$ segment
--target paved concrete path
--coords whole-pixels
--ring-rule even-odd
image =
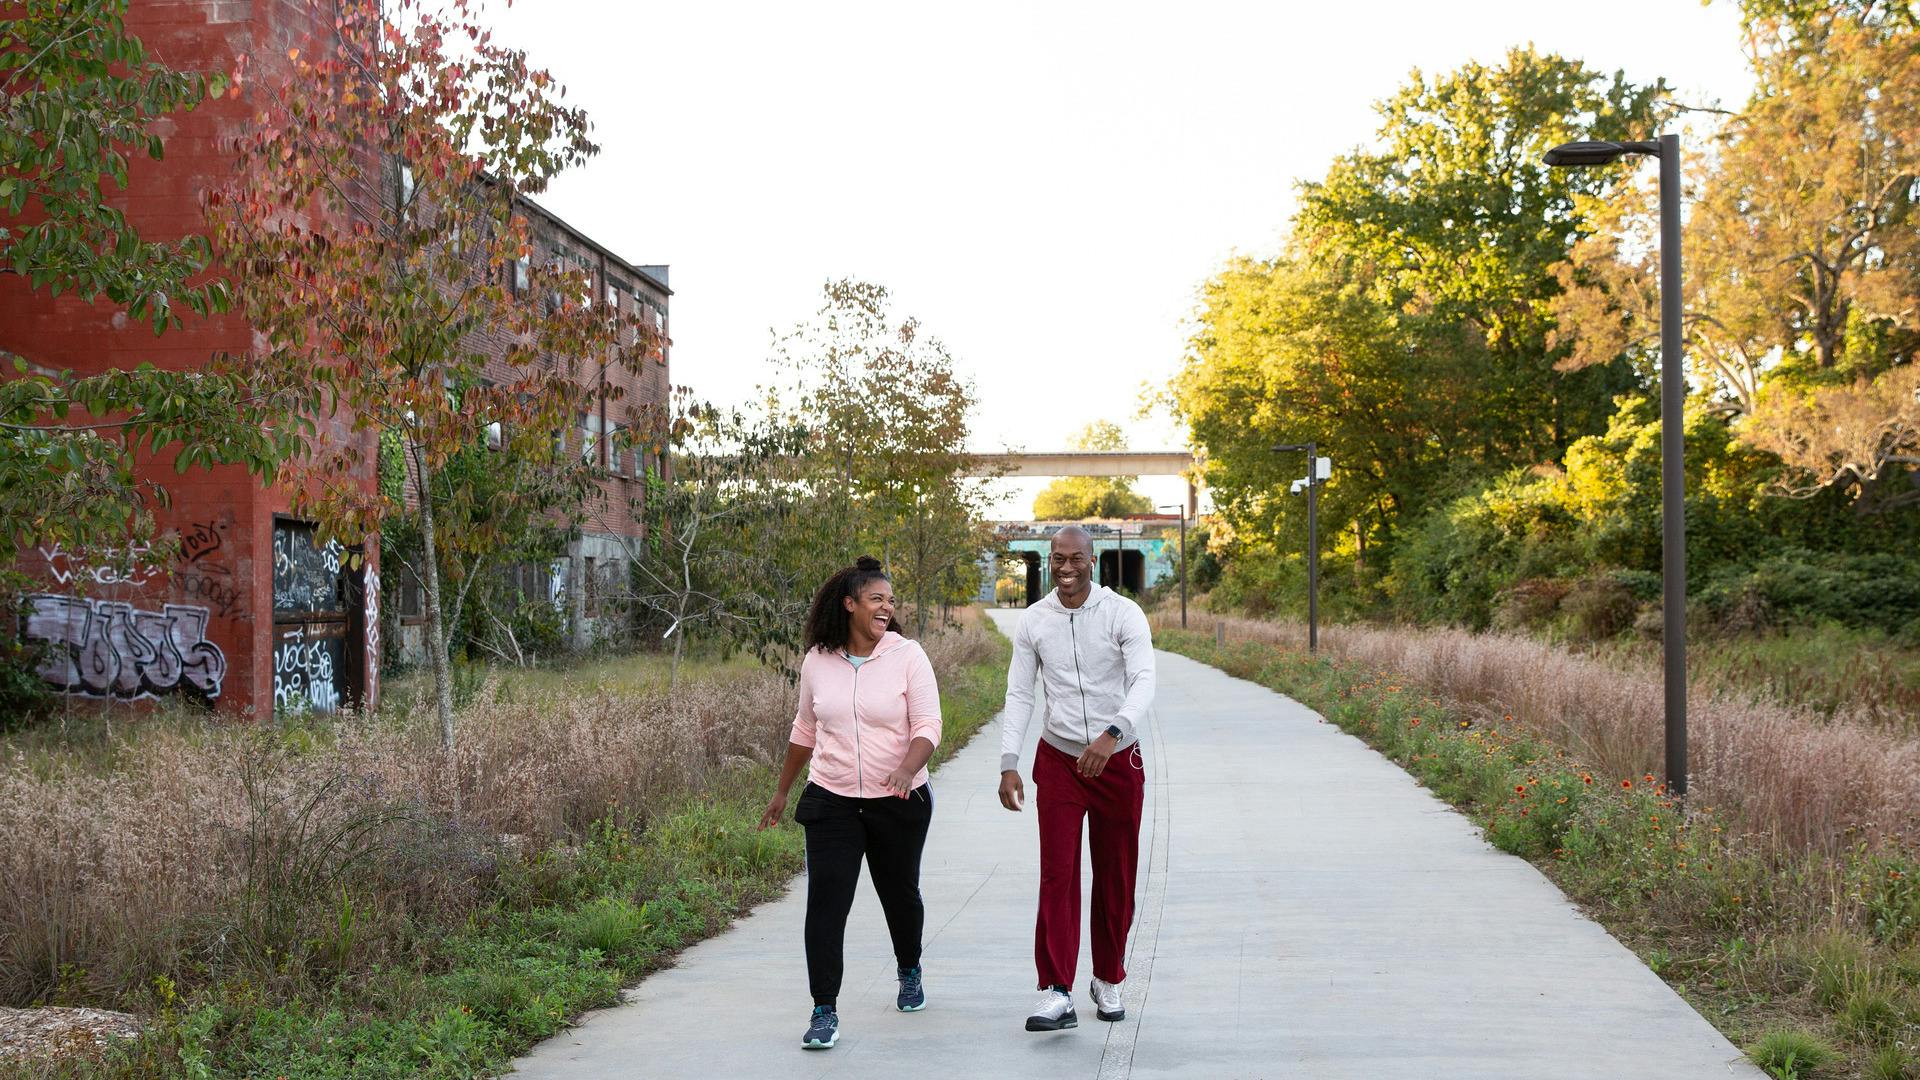
[[[1699,1015],[1526,862],[1492,850],[1465,819],[1414,783],[1403,771],[1290,699],[1181,657],[1160,652],[1157,718],[1143,741],[1150,781],[1125,1022],[1098,1022],[1083,990],[1090,968],[1084,945],[1076,995],[1081,1027],[1042,1035],[1021,1030],[1034,994],[1031,942],[1038,874],[1034,813],[1008,814],[995,799],[999,731],[992,725],[935,776],[936,811],[924,862],[928,1010],[912,1015],[893,1011],[894,966],[878,902],[864,885],[850,920],[840,1046],[820,1053],[798,1048],[809,1010],[802,947],[804,888],[763,907],[628,993],[628,1004],[595,1014],[522,1060],[517,1075],[538,1080],[644,1077],[759,1078],[1295,1077],[1305,1080],[1576,1080],[1580,1078],[1761,1076]],[[992,613],[1009,633],[1019,613]]]

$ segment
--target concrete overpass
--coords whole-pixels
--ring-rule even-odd
[[[1048,451],[973,455],[966,474],[975,476],[1048,477],[1174,475],[1187,479],[1188,517],[1197,516],[1197,476],[1201,462],[1199,456],[1187,451]]]

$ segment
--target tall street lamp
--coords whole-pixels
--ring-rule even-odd
[[[1660,159],[1659,189],[1661,246],[1661,373],[1663,549],[1663,625],[1666,781],[1675,796],[1685,796],[1687,787],[1684,469],[1684,411],[1685,385],[1682,335],[1681,184],[1678,135],[1667,134],[1653,140],[1622,142],[1572,142],[1546,152],[1544,163],[1553,167],[1581,167],[1607,164],[1631,153]]]
[[[1317,489],[1321,481],[1317,442],[1276,445],[1272,451],[1281,453],[1305,451],[1308,459],[1308,471],[1306,482],[1308,506],[1309,638],[1309,653],[1317,656],[1317,603],[1318,581],[1317,504]]]
[[[1183,630],[1187,628],[1188,586],[1187,581],[1188,566],[1187,557],[1187,529],[1186,504],[1158,505],[1157,510],[1176,509],[1180,512],[1180,560],[1181,626]]]

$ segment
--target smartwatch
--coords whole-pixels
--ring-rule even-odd
[[[1114,738],[1117,742],[1123,738],[1124,731],[1116,724],[1109,724],[1104,732]]]

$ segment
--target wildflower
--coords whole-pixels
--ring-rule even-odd
[[[1516,785],[1515,790],[1517,794],[1524,796],[1527,792],[1528,788],[1524,785]]]
[[[1461,729],[1465,729],[1469,727],[1469,721],[1461,720],[1458,725]]]
[[[1528,808],[1522,808],[1520,812],[1521,816],[1528,816],[1529,812]]]
[[[1590,787],[1593,783],[1595,781],[1590,773],[1582,773],[1582,779],[1584,784]]]
[[[1631,790],[1633,783],[1631,779],[1623,779],[1621,782],[1621,786],[1623,790]]]
[[[1568,802],[1568,797],[1562,796],[1557,799],[1557,804],[1564,804]]]
[[[1418,717],[1413,717],[1410,721],[1410,726],[1417,727],[1421,725],[1421,719]]]
[[[1655,782],[1655,777],[1651,772],[1644,775],[1644,782],[1651,784]]]

